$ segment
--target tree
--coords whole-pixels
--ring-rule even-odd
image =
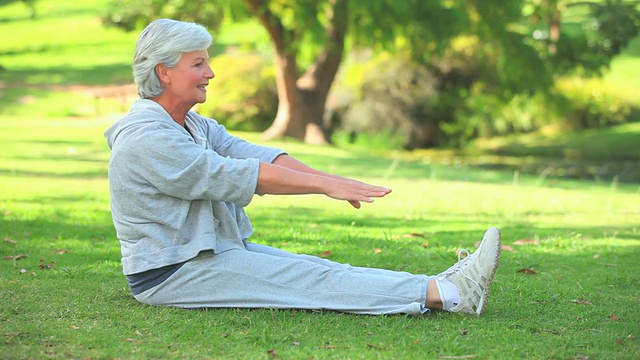
[[[289,136],[304,140],[309,143],[326,143],[328,139],[322,126],[327,98],[347,48],[365,46],[372,49],[408,53],[414,59],[434,69],[442,64],[441,59],[451,47],[450,40],[460,36],[472,38],[482,65],[478,72],[478,79],[489,85],[496,96],[508,99],[514,95],[546,91],[553,83],[553,74],[570,71],[579,65],[586,69],[598,68],[607,63],[638,31],[638,1],[620,0],[584,1],[556,0],[469,0],[463,1],[387,0],[120,0],[109,18],[110,22],[129,30],[141,27],[156,17],[170,17],[182,20],[199,22],[215,32],[225,15],[238,19],[251,15],[258,19],[268,34],[273,47],[279,105],[275,119],[263,135],[267,138]],[[587,7],[588,15],[583,24],[591,20],[590,29],[571,34],[561,28],[563,11],[578,6]]]
[[[326,22],[324,37],[325,45],[307,70],[301,73],[299,67],[298,54],[302,46],[301,40],[305,35],[298,26],[288,28],[284,25],[287,18],[277,16],[267,0],[245,0],[251,11],[258,18],[269,34],[275,51],[276,80],[279,103],[276,117],[270,128],[263,134],[266,139],[287,136],[303,139],[306,143],[327,144],[327,139],[322,128],[322,121],[327,97],[332,84],[341,62],[344,51],[344,42],[347,29],[347,0],[328,0],[323,7],[313,7],[311,2],[292,3],[299,7],[297,13],[300,14],[302,9],[311,10],[316,12],[297,19],[296,23],[307,18],[307,23],[311,22],[317,27],[322,16]]]
[[[400,2],[393,0],[364,1],[334,0],[244,0],[248,10],[259,20],[269,35],[275,54],[276,79],[279,102],[277,114],[272,126],[263,133],[266,138],[289,136],[302,139],[306,142],[319,144],[328,142],[321,125],[323,119],[327,97],[341,63],[350,24],[353,43],[381,47],[392,47],[405,43],[404,47],[413,49],[422,56],[442,48],[448,38],[459,28],[461,12],[451,4],[446,5],[420,0],[407,0]],[[119,1],[114,12],[108,16],[108,21],[128,30],[133,29],[159,16],[166,16],[184,20],[198,20],[194,15],[198,13],[202,24],[216,29],[220,21],[209,22],[204,11],[193,11],[193,3],[185,0],[148,0],[142,5],[134,1]],[[215,15],[226,9],[233,9],[237,18],[245,15],[233,0],[215,4]]]
[[[543,46],[537,48],[541,57],[549,60],[553,64],[553,73],[567,73],[577,69],[587,74],[600,74],[602,70],[608,66],[612,58],[620,53],[625,46],[640,32],[640,1],[634,0],[612,0],[592,1],[570,0],[527,0],[523,11],[534,31],[531,41],[536,41]]]

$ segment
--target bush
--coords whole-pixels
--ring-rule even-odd
[[[455,109],[455,122],[443,125],[443,132],[456,143],[461,145],[475,137],[487,137],[512,133],[523,133],[533,131],[543,125],[550,116],[553,110],[548,106],[546,98],[539,94],[528,95],[522,94],[515,94],[510,98],[506,99],[498,95],[476,89],[481,86],[474,86],[474,91],[462,101],[460,106]]]
[[[359,143],[358,137],[372,140],[379,146],[381,140],[387,139],[388,148],[412,148],[421,147],[431,139],[437,141],[437,126],[430,128],[429,123],[433,118],[430,112],[436,107],[431,105],[437,97],[436,82],[432,75],[426,68],[415,63],[408,59],[397,57],[390,57],[385,55],[363,64],[358,64],[353,70],[357,75],[350,75],[354,86],[351,90],[352,94],[344,89],[334,89],[333,94],[338,94],[344,98],[350,98],[354,101],[348,104],[341,100],[329,100],[343,105],[345,109],[333,109],[333,114],[341,114],[336,126],[334,120],[331,125],[337,128],[337,136],[348,137],[352,143]]]
[[[469,48],[475,42],[469,41],[459,51],[455,49],[428,65],[416,63],[401,56],[383,55],[373,59],[363,60],[344,68],[341,82],[336,83],[331,95],[329,117],[325,124],[334,134],[331,140],[379,147],[383,144],[392,149],[401,148],[462,147],[471,140],[480,137],[532,132],[549,125],[556,129],[574,130],[606,127],[634,120],[640,112],[634,98],[621,93],[618,89],[598,78],[585,78],[577,75],[557,79],[552,88],[517,92],[502,88],[499,76],[488,73],[481,61]]]
[[[223,54],[212,58],[210,64],[216,75],[209,85],[207,102],[198,107],[198,111],[203,115],[214,118],[230,130],[251,131],[263,131],[267,129],[275,117],[277,111],[278,101],[277,92],[275,84],[273,67],[267,65],[266,61],[258,55],[252,54]]]
[[[590,128],[600,128],[623,123],[630,120],[633,109],[632,105],[623,101],[614,87],[608,86],[600,79],[587,79],[576,77],[560,79],[556,81],[556,90],[559,95],[557,101],[560,112],[565,120],[559,123],[567,130],[578,130]]]

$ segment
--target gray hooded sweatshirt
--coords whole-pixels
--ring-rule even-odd
[[[217,122],[190,111],[186,119],[187,130],[174,121],[160,105],[149,99],[136,99],[128,114],[104,133],[111,151],[109,166],[109,178],[112,218],[121,247],[123,271],[126,276],[187,261],[206,249],[221,252],[233,248],[244,247],[243,243],[253,231],[250,221],[243,208],[249,204],[256,190],[260,162],[271,162],[284,151],[278,149],[252,144],[230,134]]]

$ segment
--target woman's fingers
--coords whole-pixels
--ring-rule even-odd
[[[361,206],[360,202],[355,200],[348,200],[348,201],[354,208],[359,209]]]

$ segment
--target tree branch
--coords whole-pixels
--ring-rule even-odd
[[[329,3],[331,4],[329,17],[330,22],[326,30],[326,43],[322,51],[313,63],[302,77],[299,85],[303,87],[314,87],[320,89],[326,89],[330,87],[341,63],[344,50],[344,43],[348,25],[348,0],[330,0]]]

